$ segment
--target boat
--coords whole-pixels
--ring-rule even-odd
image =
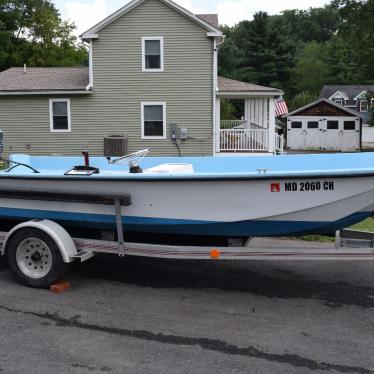
[[[82,167],[82,156],[37,156],[17,154],[9,156],[9,167],[0,173],[0,224],[22,222],[32,219],[49,219],[71,229],[115,230],[116,222],[113,204],[96,200],[93,196],[131,196],[131,201],[121,207],[121,218],[125,234],[138,234],[144,239],[146,235],[168,238],[174,236],[197,238],[244,238],[256,236],[274,236],[297,235],[307,233],[333,233],[373,215],[374,209],[374,153],[310,154],[262,156],[214,157],[150,157],[145,150],[128,156],[110,159],[103,157],[90,157],[84,152],[84,163]],[[91,199],[79,199],[80,196],[91,196]]]

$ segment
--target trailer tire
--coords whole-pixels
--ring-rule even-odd
[[[9,239],[6,246],[6,251],[9,265],[18,280],[25,285],[36,288],[47,288],[52,284],[61,279],[68,269],[67,265],[63,260],[59,248],[53,239],[46,233],[40,229],[29,227],[18,229],[13,233]]]

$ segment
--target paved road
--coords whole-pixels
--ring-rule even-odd
[[[209,373],[374,373],[374,263],[318,262],[229,262],[159,261],[144,259],[121,260],[113,256],[99,256],[74,268],[69,276],[72,286],[71,291],[57,296],[46,290],[30,289],[16,284],[4,263],[0,263],[0,328],[1,333],[0,356],[0,372],[11,373]],[[259,240],[257,244],[278,246],[280,241]]]

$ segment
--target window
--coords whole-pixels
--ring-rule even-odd
[[[318,129],[319,127],[319,122],[317,121],[308,121],[307,125],[308,129]]]
[[[141,135],[142,139],[166,139],[166,104],[162,102],[146,102],[141,104]]]
[[[291,121],[291,128],[302,128],[302,122],[297,122],[293,121],[292,123]]]
[[[368,101],[366,100],[360,100],[360,112],[367,112],[368,108]]]
[[[163,53],[163,37],[142,37],[142,70],[146,72],[161,72],[164,70]]]
[[[355,121],[344,121],[344,130],[355,130]]]
[[[335,120],[330,120],[328,121],[327,122],[327,130],[338,130],[339,128],[339,121]]]
[[[70,104],[70,99],[50,99],[49,103],[50,109],[50,132],[71,132]]]
[[[341,105],[342,107],[343,105],[343,99],[334,99],[333,101],[337,104]]]

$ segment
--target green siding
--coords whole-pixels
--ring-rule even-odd
[[[38,154],[79,154],[84,148],[95,154],[103,154],[103,137],[115,134],[127,134],[129,139],[129,152],[150,146],[152,155],[177,155],[177,150],[167,135],[167,140],[141,140],[140,112],[141,102],[152,101],[166,102],[166,111],[167,131],[170,123],[177,123],[179,127],[187,127],[191,138],[181,144],[182,155],[212,154],[213,143],[212,108],[212,87],[213,41],[206,36],[206,30],[157,0],[148,0],[99,31],[99,38],[93,44],[94,94],[88,96],[71,96],[72,133],[49,133],[49,97],[28,96],[18,97],[0,97],[0,127],[5,133],[6,152],[22,152]],[[142,36],[162,36],[164,40],[164,72],[142,72],[141,41]]]

